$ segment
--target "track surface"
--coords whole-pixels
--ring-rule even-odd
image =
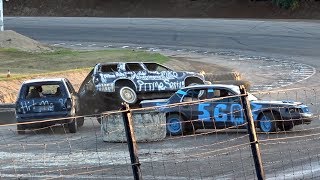
[[[265,56],[294,61],[312,66],[319,70],[320,22],[298,22],[251,20],[201,19],[128,19],[106,18],[81,18],[7,17],[5,21],[5,29],[11,29],[40,41],[52,44],[70,44],[85,48],[95,46],[99,47],[132,45],[148,47],[180,49],[191,49],[204,51],[227,52],[234,52],[248,56]],[[37,132],[29,132],[25,135],[18,136],[15,132],[15,126],[0,127],[1,143],[1,161],[2,167],[1,176],[9,178],[32,177],[41,179],[46,178],[63,178],[132,179],[132,175],[126,144],[102,143],[100,128],[95,120],[87,118],[84,127],[76,134],[65,134],[64,128],[54,128],[50,130]],[[168,138],[162,142],[139,144],[139,157],[142,164],[142,172],[145,179],[212,179],[251,179],[255,177],[253,164],[247,136],[244,130],[223,132],[210,132],[206,135],[202,135],[197,132],[196,136],[175,138]],[[262,156],[267,177],[271,179],[318,179],[320,174],[319,169],[319,118],[309,126],[295,127],[291,132],[267,135],[259,134]],[[280,98],[284,96],[294,97],[311,105],[315,112],[319,114],[317,98],[320,92],[310,89],[310,91],[290,92],[284,95],[278,94],[270,95],[270,99]],[[315,86],[320,86],[317,79],[308,79],[306,84],[311,83]],[[314,78],[319,78],[317,73]]]

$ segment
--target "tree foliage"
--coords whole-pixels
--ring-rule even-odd
[[[276,4],[278,7],[288,9],[296,9],[299,5],[299,0],[272,0],[273,4]]]

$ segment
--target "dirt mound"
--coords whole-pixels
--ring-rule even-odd
[[[36,41],[30,38],[15,32],[11,30],[5,30],[7,31],[0,32],[0,48],[12,48],[17,49],[23,51],[34,52],[49,51],[52,49],[51,48]]]
[[[36,78],[49,78],[62,77],[60,78],[66,77],[68,78],[75,88],[77,91],[80,86],[82,82],[89,72],[89,70],[75,70],[73,71],[59,72],[47,74],[43,75],[43,74],[30,75],[29,77],[16,79],[8,79],[4,81],[0,81],[0,103],[11,103],[15,102],[17,94],[18,94],[21,84],[26,80]]]

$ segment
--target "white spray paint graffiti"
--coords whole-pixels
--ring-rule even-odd
[[[31,110],[35,112],[50,111],[54,111],[54,103],[47,100],[42,100],[39,102],[35,102],[35,100],[30,100],[32,101],[24,101],[20,102],[20,107],[23,113],[26,113],[31,111]],[[65,108],[66,99],[59,98],[61,99],[58,100],[62,108],[65,109],[66,107]],[[42,108],[39,108],[40,107]]]
[[[137,82],[138,86],[138,91],[160,91],[168,89],[170,90],[170,89],[174,90],[175,89],[179,89],[183,87],[184,87],[184,82],[179,81],[175,81],[171,82],[170,80],[165,80],[162,82],[152,81],[154,82],[138,80]]]
[[[162,91],[160,90],[165,90],[166,88],[163,82],[145,82],[141,80],[139,80],[137,81],[138,85],[138,91],[153,91],[157,90]]]

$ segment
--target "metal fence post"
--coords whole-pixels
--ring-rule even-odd
[[[4,31],[4,26],[3,11],[3,0],[0,0],[0,31]]]
[[[124,124],[127,141],[132,166],[133,174],[135,180],[139,180],[142,179],[140,165],[138,157],[138,153],[137,149],[135,136],[133,127],[133,123],[132,116],[129,105],[127,103],[123,103],[122,106],[122,110],[124,110],[123,114],[122,112]]]
[[[248,95],[244,86],[242,84],[240,87],[241,96],[241,100],[243,107],[244,111],[244,115],[247,122],[247,126],[249,137],[251,148],[254,160],[257,177],[260,180],[264,180],[265,178],[264,168],[263,168],[261,155],[260,152],[259,144],[257,136],[251,109],[250,103],[248,99]]]

